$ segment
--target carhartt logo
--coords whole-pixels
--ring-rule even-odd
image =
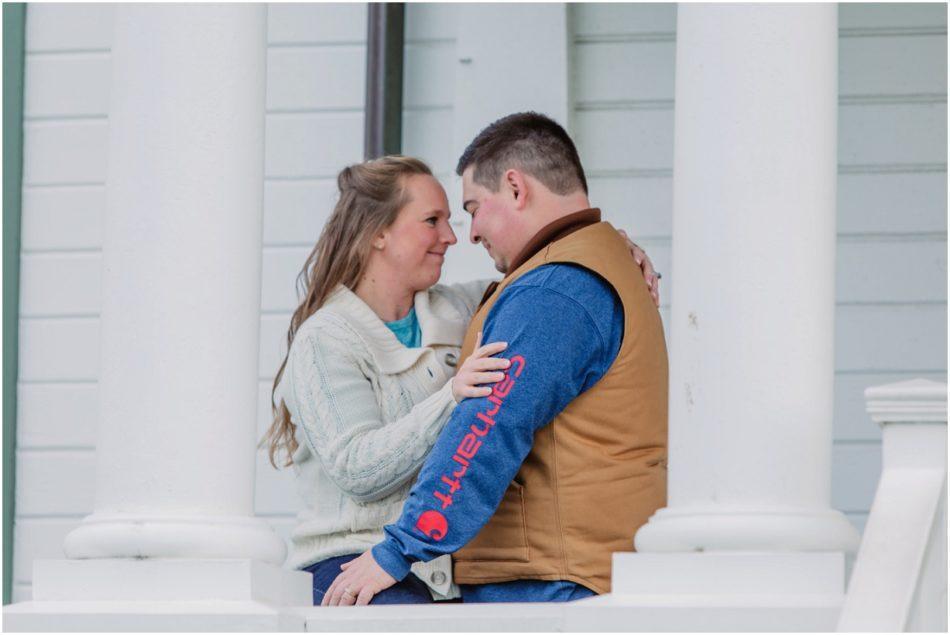
[[[422,533],[436,541],[440,541],[447,534],[447,520],[440,512],[433,510],[427,510],[421,514],[416,524],[416,526]]]

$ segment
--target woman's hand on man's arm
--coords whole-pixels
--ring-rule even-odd
[[[640,267],[645,280],[651,295],[657,307],[660,305],[659,288],[659,282],[661,274],[654,269],[652,262],[644,250],[634,243],[629,237],[623,229],[617,230],[627,242],[628,247],[635,260]]]
[[[495,342],[481,346],[482,334],[479,331],[473,353],[462,363],[452,380],[452,393],[457,404],[466,398],[486,397],[492,393],[492,385],[504,379],[504,372],[510,365],[510,361],[505,358],[492,357],[502,352],[507,348],[507,342]]]

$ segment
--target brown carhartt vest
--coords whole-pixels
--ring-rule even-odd
[[[526,579],[574,581],[599,593],[610,592],[612,552],[633,550],[633,535],[657,509],[666,505],[668,364],[662,324],[639,268],[633,259],[624,240],[609,223],[599,221],[548,244],[503,279],[476,312],[467,331],[461,351],[462,360],[471,354],[476,336],[497,299],[507,286],[532,269],[554,262],[573,263],[595,272],[611,284],[622,302],[624,313],[624,336],[617,358],[600,381],[575,399],[547,425],[536,431],[534,444],[492,518],[472,541],[454,555],[454,581],[466,585]]]

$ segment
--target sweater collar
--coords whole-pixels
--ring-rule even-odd
[[[428,290],[417,292],[414,297],[414,306],[422,334],[422,346],[418,348],[406,348],[395,335],[365,302],[344,285],[339,285],[329,296],[322,307],[343,315],[362,339],[373,356],[381,372],[391,374],[406,370],[416,363],[430,345],[460,346],[464,336],[466,325],[460,316],[454,320],[441,318],[432,311]]]

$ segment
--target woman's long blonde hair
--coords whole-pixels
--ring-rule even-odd
[[[285,467],[291,465],[297,445],[289,411],[283,401],[275,403],[277,387],[286,367],[292,342],[300,325],[320,308],[337,285],[341,284],[352,290],[356,287],[365,269],[373,239],[394,223],[399,211],[410,201],[404,185],[405,177],[418,174],[431,175],[431,170],[425,163],[415,158],[400,156],[388,156],[347,167],[338,174],[339,199],[314,248],[308,257],[297,279],[298,298],[303,294],[303,300],[293,313],[287,335],[287,352],[273,383],[271,401],[274,419],[260,446],[268,446],[270,462],[276,469],[278,453],[286,452]]]

